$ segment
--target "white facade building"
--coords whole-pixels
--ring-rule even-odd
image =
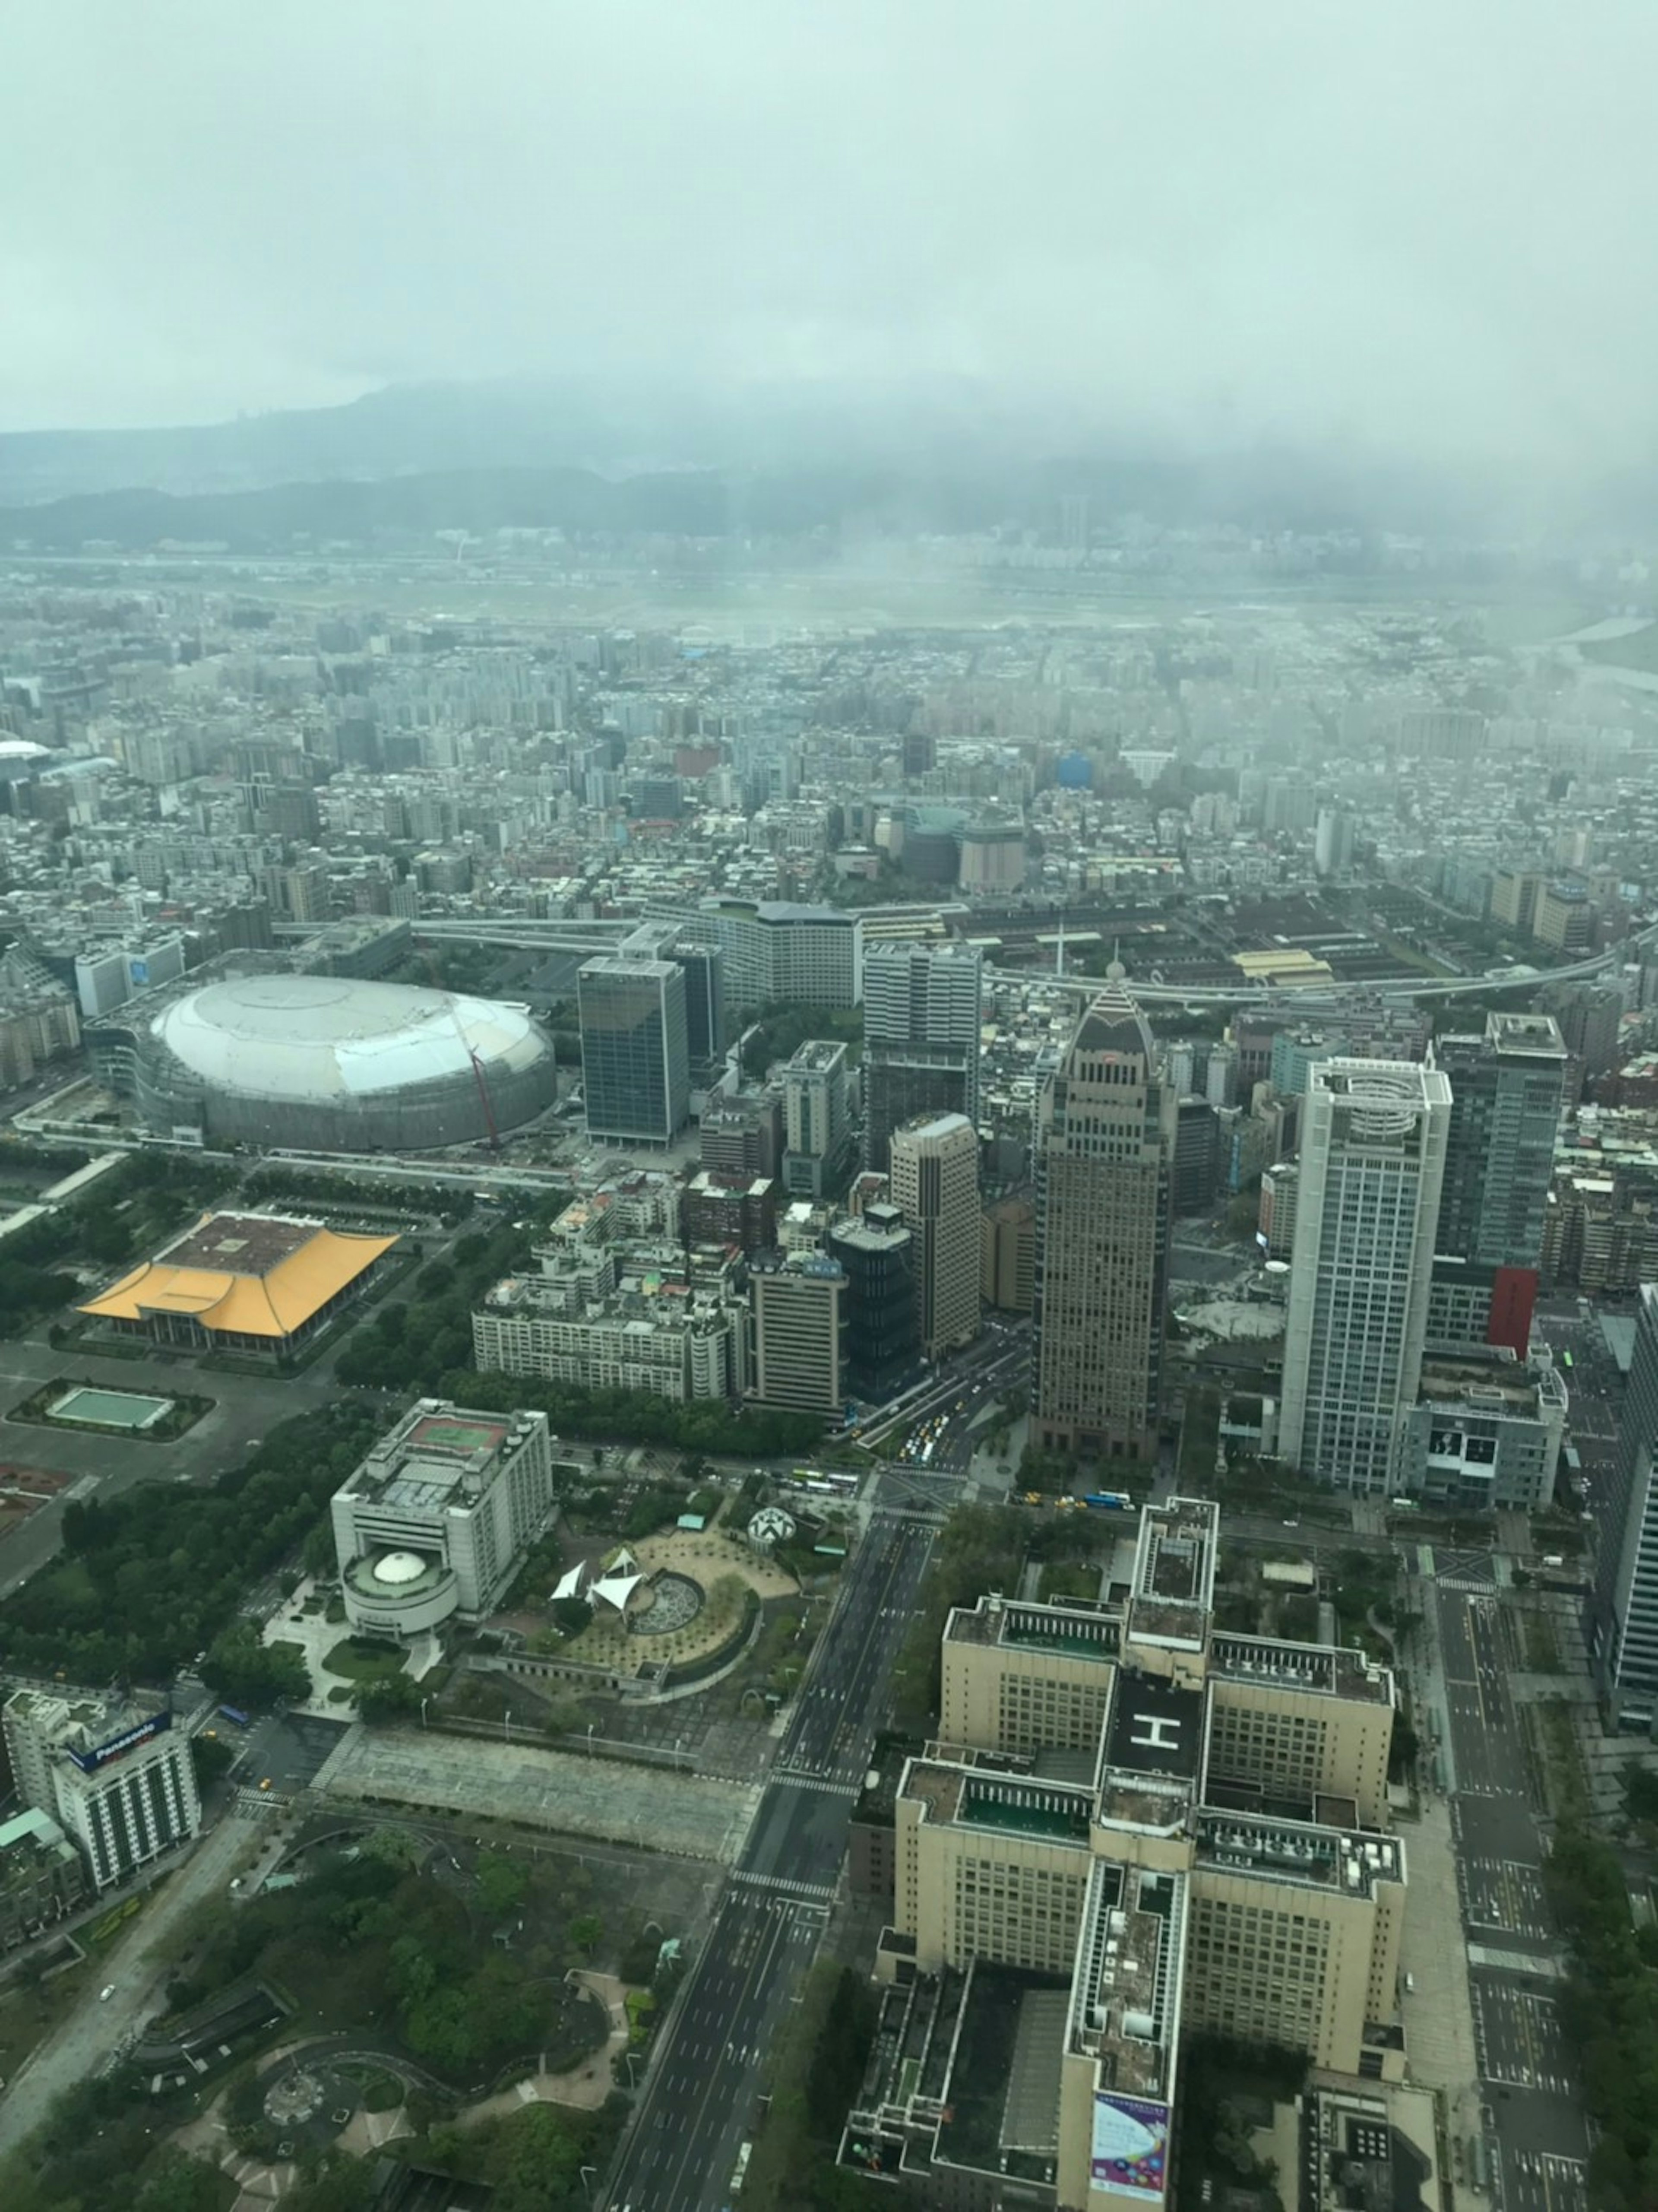
[[[1397,1486],[1406,1419],[1418,1400],[1427,1326],[1435,1239],[1447,1146],[1452,1090],[1443,1073],[1412,1062],[1336,1059],[1313,1066],[1303,1111],[1301,1159],[1287,1316],[1280,1449],[1283,1458],[1310,1475],[1363,1495],[1390,1494]]]
[[[544,1413],[472,1413],[442,1400],[421,1400],[369,1455],[330,1502],[336,1550],[348,1620],[356,1628],[406,1636],[429,1630],[453,1614],[476,1620],[503,1600],[525,1553],[541,1531],[555,1503],[549,1425]]]
[[[171,1710],[151,1704],[107,1700],[100,1696],[67,1697],[21,1688],[7,1700],[3,1715],[4,1738],[17,1790],[25,1802],[50,1815],[80,1850],[95,1890],[110,1887],[198,1832],[202,1813],[187,1735],[173,1729]]]

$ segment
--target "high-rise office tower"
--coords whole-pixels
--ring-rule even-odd
[[[811,1040],[800,1045],[783,1071],[786,1146],[784,1176],[788,1189],[799,1195],[820,1196],[846,1164],[850,1148],[847,1054],[845,1045],[828,1040]]]
[[[1435,1243],[1451,1105],[1451,1085],[1444,1073],[1412,1063],[1340,1059],[1313,1066],[1303,1105],[1297,1203],[1286,1327],[1280,1450],[1284,1459],[1307,1474],[1363,1495],[1390,1489],[1407,1411],[1416,1401],[1427,1328]]]
[[[1452,1094],[1445,1170],[1437,1224],[1431,1337],[1436,1341],[1471,1340],[1508,1346],[1522,1360],[1527,1351],[1553,1174],[1555,1143],[1565,1088],[1568,1053],[1558,1024],[1547,1014],[1493,1012],[1482,1035],[1444,1036],[1433,1047],[1435,1064],[1449,1078]]]
[[[586,1121],[590,1134],[616,1140],[667,1144],[683,1124],[689,1114],[689,1077],[685,971],[673,960],[630,957],[625,953],[590,959],[579,970],[579,1008]]]
[[[976,1054],[965,1054],[960,1047],[866,1041],[860,1068],[864,1122],[862,1160],[866,1170],[884,1175],[890,1167],[891,1136],[896,1128],[920,1116],[966,1113],[976,1081]]]
[[[1151,1035],[1133,1000],[1114,978],[1086,1011],[1040,1098],[1035,1135],[1036,1223],[1035,1394],[1037,1441],[1045,1448],[1126,1450],[1138,1455],[1156,1455],[1161,1401],[1171,1170],[1175,1133],[1175,1096],[1159,1079]]]
[[[1345,875],[1352,869],[1354,849],[1354,818],[1344,809],[1331,805],[1319,807],[1315,829],[1315,869],[1321,878]]]
[[[1558,1024],[1549,1014],[1495,1012],[1488,1015],[1483,1036],[1444,1036],[1434,1047],[1435,1062],[1450,1080],[1452,1098],[1436,1241],[1437,1249],[1485,1266],[1537,1269],[1541,1249],[1565,1079],[1566,1049]]]
[[[1639,1292],[1635,1341],[1612,1492],[1600,1501],[1602,1518],[1596,1581],[1590,1608],[1590,1641],[1598,1685],[1616,1729],[1658,1734],[1658,1480],[1654,1480],[1658,1453],[1658,1285],[1645,1284]]]
[[[876,941],[866,945],[863,957],[865,1042],[944,1048],[960,1055],[965,1082],[963,1111],[976,1126],[979,1109],[978,1061],[982,1012],[982,955],[971,948]]]
[[[916,1366],[920,1347],[914,1238],[897,1206],[879,1201],[867,1205],[860,1217],[842,1218],[829,1230],[825,1245],[845,1274],[847,1384],[851,1395],[863,1401],[884,1400],[909,1377]]]
[[[847,1277],[838,1261],[815,1251],[753,1264],[750,1276],[754,1319],[755,1395],[762,1402],[800,1411],[838,1413],[845,1400]]]
[[[950,1115],[914,1121],[894,1133],[891,1143],[891,1196],[911,1231],[917,1248],[921,1344],[929,1358],[971,1340],[979,1331],[981,1214],[978,1191],[978,1139],[975,1126],[963,1115]]]

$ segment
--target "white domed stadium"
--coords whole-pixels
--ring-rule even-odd
[[[276,974],[226,980],[179,996],[154,1015],[135,1039],[135,1091],[142,1116],[157,1133],[197,1133],[209,1146],[232,1143],[334,1151],[421,1150],[477,1141],[529,1122],[555,1102],[555,1061],[551,1044],[523,1007],[428,988],[333,976]]]

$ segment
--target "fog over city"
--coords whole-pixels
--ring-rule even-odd
[[[1658,2140],[1658,0],[284,0],[13,1],[0,50],[0,2212],[1656,2212]]]
[[[958,0],[805,8],[637,0],[602,7],[301,1],[258,11],[165,2],[144,11],[27,9],[8,23],[9,113],[0,245],[9,337],[0,363],[0,426],[8,430],[210,422],[243,411],[340,403],[387,384],[505,377],[614,378],[658,396],[664,446],[675,442],[671,403],[757,382],[951,386],[957,421],[1042,443],[1138,442],[1206,452],[1267,443],[1489,479],[1527,494],[1590,483],[1652,460],[1658,297],[1645,276],[1658,207],[1658,156],[1649,123],[1658,18],[1643,0],[1602,0],[1574,12],[1533,0],[1405,0],[1393,7],[1051,4],[1036,9]]]

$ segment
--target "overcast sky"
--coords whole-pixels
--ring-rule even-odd
[[[1035,402],[1083,398],[1114,423],[1202,438],[1331,434],[1419,459],[1474,455],[1567,475],[1651,456],[1658,373],[1657,0],[356,0],[9,1],[0,198],[0,428],[152,423],[343,399],[388,381],[618,368],[662,374],[972,373]]]

